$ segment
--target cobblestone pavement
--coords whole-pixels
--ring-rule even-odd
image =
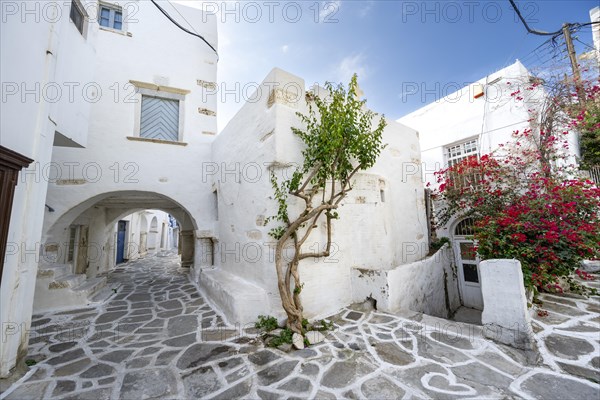
[[[208,398],[220,399],[249,398],[273,399],[282,398],[409,398],[528,398],[551,399],[599,399],[600,309],[597,297],[584,301],[544,295],[549,316],[534,318],[541,357],[518,351],[482,338],[482,327],[449,321],[410,312],[398,316],[363,310],[359,306],[345,309],[332,318],[337,327],[322,344],[290,353],[265,348],[258,342],[225,325],[220,317],[202,298],[174,256],[164,258],[158,257],[132,262],[118,268],[110,275],[110,282],[121,282],[118,293],[104,305],[72,311],[35,315],[28,358],[39,361],[23,379],[3,394],[8,399],[135,399],[156,398],[185,399]]]

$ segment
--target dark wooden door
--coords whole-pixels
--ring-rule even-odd
[[[33,160],[0,145],[0,282],[1,280],[6,250],[13,201],[15,189],[18,182],[18,175],[22,168],[26,168]]]

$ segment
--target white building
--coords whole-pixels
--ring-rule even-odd
[[[591,57],[596,58],[597,66],[600,67],[600,6],[598,6],[592,9],[591,9],[589,13],[591,22],[593,22],[592,29],[592,37],[594,49],[590,51]]]
[[[514,141],[513,131],[532,128],[535,132],[533,114],[529,110],[538,110],[546,93],[541,86],[529,91],[535,79],[520,62],[516,62],[422,108],[403,117],[397,121],[418,130],[421,149],[423,180],[433,188],[439,187],[434,173],[469,157],[490,154],[499,149],[500,145]],[[472,235],[472,220],[468,218],[460,220],[453,219],[446,225],[438,228],[438,234],[450,238],[454,246],[454,252],[459,271],[459,279],[463,305],[482,310],[483,304],[479,282],[478,261],[472,249],[473,243],[468,236]],[[579,155],[577,134],[571,131],[565,138],[569,143],[571,157]]]
[[[48,169],[55,146],[70,146],[79,147],[86,146],[91,104],[84,101],[70,101],[70,85],[75,82],[93,82],[95,73],[95,57],[98,29],[83,23],[78,26],[70,20],[71,4],[64,2],[53,2],[49,5],[42,2],[2,2],[2,23],[0,27],[0,46],[2,50],[0,65],[0,76],[2,83],[2,110],[0,143],[2,176],[1,200],[2,252],[3,262],[0,298],[0,318],[2,322],[2,343],[0,349],[0,376],[4,376],[14,367],[17,358],[26,354],[27,334],[30,323],[37,268],[40,257],[40,241],[44,217]],[[27,166],[13,182],[4,179],[10,171],[18,170],[15,165],[6,165],[9,159],[21,160],[21,166]],[[74,14],[77,19],[83,8],[95,2],[86,0],[78,3]],[[16,183],[13,199],[7,196]],[[80,85],[75,92],[82,93]]]
[[[56,282],[55,287],[78,285],[80,297],[88,297],[103,286],[103,279],[95,276],[114,267],[118,221],[135,212],[148,209],[161,210],[177,218],[182,234],[181,247],[184,265],[194,263],[194,231],[212,223],[210,185],[192,177],[210,157],[211,142],[216,131],[216,102],[202,95],[207,83],[216,81],[216,54],[199,38],[185,33],[166,18],[150,1],[118,1],[74,0],[70,2],[14,2],[3,4],[2,43],[2,89],[6,100],[2,102],[2,153],[12,154],[24,164],[33,159],[29,168],[21,171],[12,206],[2,203],[10,220],[1,289],[2,351],[0,376],[6,376],[26,350],[36,276]],[[167,3],[173,19],[201,35],[216,48],[216,21],[199,10]],[[88,243],[89,254],[82,250],[75,259],[68,243]],[[3,161],[2,169],[18,170],[17,164],[5,166]],[[79,277],[83,272],[88,279],[82,283]],[[92,248],[100,253],[90,257]],[[191,216],[204,216],[201,222]]]
[[[300,141],[291,131],[290,126],[301,126],[295,112],[306,113],[305,82],[300,78],[275,68],[264,80],[251,100],[246,103],[217,137],[213,145],[214,168],[208,174],[218,201],[218,220],[214,227],[219,237],[204,240],[207,247],[214,246],[214,254],[203,261],[196,270],[200,285],[211,300],[222,308],[231,321],[246,323],[254,321],[258,313],[283,316],[274,271],[274,240],[267,235],[272,226],[264,226],[264,219],[277,213],[270,180],[271,169],[280,170],[291,165],[300,165]],[[305,313],[308,318],[327,315],[354,301],[363,301],[370,295],[375,298],[389,296],[385,287],[371,287],[370,293],[359,291],[360,283],[355,282],[360,270],[385,271],[421,259],[428,253],[427,223],[425,216],[424,189],[418,172],[406,167],[421,156],[416,131],[390,120],[384,132],[383,141],[389,144],[374,167],[357,177],[353,190],[340,209],[340,220],[334,223],[334,252],[328,259],[313,260],[307,259],[300,264],[300,274],[305,285],[302,292]],[[325,246],[325,232],[323,228],[314,232],[307,246]],[[202,232],[200,237],[210,237],[209,232]]]
[[[25,354],[32,311],[81,306],[111,294],[111,288],[105,288],[105,274],[119,263],[177,247],[183,267],[191,267],[192,277],[230,323],[251,324],[259,314],[284,316],[277,289],[273,254],[274,244],[263,222],[277,211],[268,174],[299,162],[301,144],[289,128],[300,125],[296,112],[306,112],[304,80],[275,68],[220,135],[216,136],[216,88],[217,55],[198,35],[217,48],[216,18],[199,10],[161,2],[176,23],[171,22],[151,1],[70,1],[53,10],[53,18],[21,22],[22,6],[44,8],[46,2],[20,2],[2,27],[2,85],[8,101],[2,103],[2,151],[12,162],[0,164],[4,176],[19,178],[12,205],[2,197],[2,218],[10,218],[1,292],[2,343],[0,376],[6,376]],[[340,209],[341,220],[334,224],[334,252],[325,260],[304,260],[300,267],[306,317],[325,316],[353,302],[373,298],[381,310],[394,311],[405,307],[442,316],[457,306],[455,296],[444,297],[445,287],[455,285],[445,257],[424,259],[429,249],[424,187],[418,169],[421,153],[417,131],[390,120],[382,138],[388,145],[374,167],[356,177],[353,190]],[[308,247],[324,245],[322,228],[311,237]],[[31,88],[43,95],[32,100]],[[55,101],[50,90],[62,89]]]

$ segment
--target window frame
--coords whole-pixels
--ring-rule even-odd
[[[67,245],[67,249],[65,257],[65,263],[69,263],[73,262],[76,258],[77,254],[76,253],[76,248],[78,233],[78,226],[72,224],[69,228],[68,238]]]
[[[186,103],[186,96],[192,92],[189,90],[165,86],[160,86],[156,84],[134,80],[128,81],[135,89],[135,95],[132,99],[135,104],[134,113],[134,126],[133,135],[126,137],[130,140],[134,140],[155,142],[181,145],[186,146],[184,133],[184,129],[186,117],[185,109]],[[144,95],[153,97],[162,98],[170,100],[179,100],[178,140],[176,142],[157,139],[151,139],[140,136],[141,128],[141,120],[142,98]]]
[[[479,139],[476,135],[444,146],[444,159],[446,168],[449,168],[469,158],[473,157],[480,158]],[[456,182],[457,175],[451,171],[447,171],[447,175],[454,180],[457,187],[465,187],[475,185],[481,180],[481,176],[477,174],[466,176],[460,176],[461,180]],[[452,150],[458,147],[460,147],[460,153],[452,156]],[[466,145],[470,145],[474,142],[474,151],[473,147],[469,146],[468,151]]]
[[[100,29],[113,31],[115,32],[124,33],[127,31],[126,26],[125,10],[120,6],[116,4],[109,3],[101,1],[98,5],[97,21],[99,25]],[[102,25],[102,13],[103,9],[109,10],[109,16],[108,20],[109,26]],[[120,13],[121,17],[121,28],[115,28],[114,25],[116,13]]]
[[[444,155],[444,162],[446,167],[450,167],[470,157],[475,156],[478,158],[480,157],[479,150],[479,140],[477,136],[466,138],[466,139],[448,144],[443,147]],[[466,151],[465,145],[473,143],[474,141],[474,150]],[[451,154],[451,149],[458,148],[456,147],[460,147],[460,154],[454,155]]]

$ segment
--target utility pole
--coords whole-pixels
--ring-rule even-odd
[[[565,40],[573,74],[575,87],[578,95],[579,101],[585,101],[585,93],[581,84],[581,77],[579,67],[577,61],[576,54],[572,40],[571,35],[570,28],[571,24],[565,23],[562,29]]]
[[[570,29],[573,24],[565,23],[562,27],[562,31],[558,30],[554,32],[546,32],[537,30],[530,28],[517,6],[514,0],[509,0],[512,7],[528,32],[529,33],[541,36],[552,36],[554,39],[562,33],[564,35],[573,74],[575,87],[580,102],[585,100],[585,92],[582,85],[580,73],[575,51],[572,40]]]

